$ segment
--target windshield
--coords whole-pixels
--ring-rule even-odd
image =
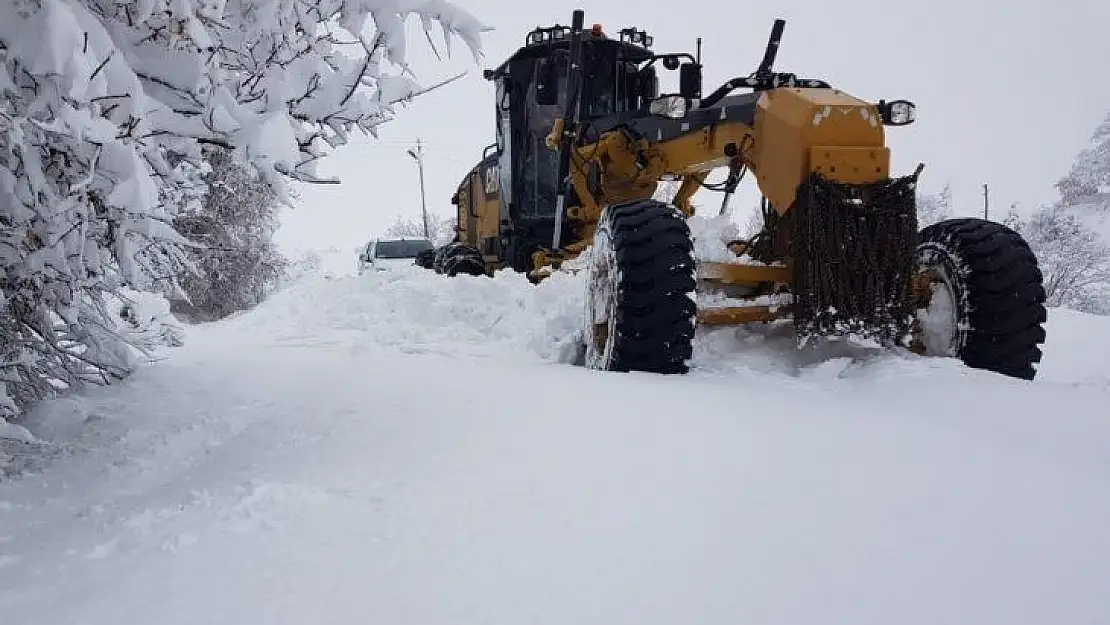
[[[430,241],[420,239],[415,240],[405,240],[383,241],[378,242],[375,249],[375,257],[388,259],[391,258],[414,258],[419,252],[434,248]]]

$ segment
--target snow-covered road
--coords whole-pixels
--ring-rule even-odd
[[[425,274],[306,281],[238,319],[191,331],[188,344],[121,385],[45,405],[28,423],[35,435],[60,447],[39,473],[0,484],[0,623],[6,625],[193,624],[606,624],[1096,624],[1110,620],[1110,362],[1097,346],[1110,344],[1109,320],[1053,310],[1043,374],[1031,384],[966,369],[953,362],[888,356],[809,363],[783,350],[781,337],[719,332],[699,338],[696,367],[688,377],[600,374],[568,365],[580,298],[573,279],[534,287],[514,278],[452,280]]]

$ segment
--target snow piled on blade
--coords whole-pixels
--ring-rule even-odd
[[[687,220],[694,244],[694,255],[697,260],[724,263],[739,263],[738,257],[727,248],[727,244],[731,241],[739,238],[739,229],[730,219],[729,215],[722,215],[709,217],[694,215]]]

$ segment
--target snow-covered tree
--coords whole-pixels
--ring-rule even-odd
[[[287,265],[287,261],[277,249],[273,236],[278,228],[279,193],[252,168],[232,160],[229,152],[221,148],[211,147],[206,150],[206,159],[211,168],[205,176],[208,192],[200,209],[186,210],[173,219],[176,230],[198,246],[188,253],[194,268],[179,279],[185,297],[174,300],[174,311],[196,322],[216,320],[257,305],[275,288]]]
[[[1027,223],[1016,220],[1020,230],[1038,256],[1044,275],[1049,304],[1100,314],[1110,314],[1110,239],[1095,229],[1110,216],[1110,114],[1092,133],[1089,145],[1078,153],[1069,171],[1055,184],[1061,196],[1059,201],[1036,212]]]
[[[404,25],[413,15],[422,21],[430,44],[433,22],[439,24],[448,53],[452,37],[459,37],[477,58],[484,27],[469,14],[445,0],[5,0],[0,0],[0,315],[0,376],[0,406],[25,407],[30,401],[89,382],[105,382],[128,375],[135,362],[134,347],[141,347],[113,317],[111,300],[124,287],[173,293],[175,277],[187,263],[183,240],[170,224],[179,209],[199,202],[204,194],[202,145],[220,145],[273,181],[280,173],[302,181],[321,182],[314,168],[330,149],[343,145],[354,130],[372,133],[395,115],[395,106],[425,91],[407,71]]]
[[[1027,222],[1022,218],[1017,208],[1017,203],[1014,203],[1000,222],[1003,225],[1008,227],[1017,232],[1022,232],[1026,227]]]
[[[917,194],[917,208],[919,227],[924,227],[948,219],[952,218],[951,205],[951,194],[950,185],[946,184],[940,192],[933,194]]]
[[[1043,275],[1048,304],[1096,314],[1110,314],[1110,245],[1096,232],[1089,228],[1079,216],[1060,203],[1040,208],[1027,223],[1012,223],[1011,227],[1017,226],[1036,255]]]
[[[1061,195],[1062,203],[1069,206],[1094,205],[1106,212],[1110,212],[1110,113],[1093,132],[1088,146],[1077,155],[1070,170],[1056,185]]]
[[[445,244],[454,238],[457,221],[456,215],[443,216],[430,211],[427,215],[427,230],[435,245]],[[419,238],[424,236],[424,229],[423,216],[412,217],[397,215],[393,224],[386,229],[385,235],[392,237]]]
[[[1060,203],[1101,236],[1106,243],[1110,245],[1110,114],[1092,133],[1088,146],[1077,154],[1069,171],[1055,184],[1061,195]]]

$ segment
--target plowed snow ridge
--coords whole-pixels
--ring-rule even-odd
[[[229,331],[260,345],[332,345],[355,351],[398,350],[409,353],[435,353],[467,358],[477,357],[568,364],[578,361],[584,305],[584,275],[557,274],[535,286],[519,273],[499,271],[493,278],[466,276],[450,278],[414,267],[399,267],[386,271],[356,275],[311,276],[281,292],[250,313],[228,322],[218,331]],[[694,345],[693,374],[776,373],[796,377],[858,376],[862,366],[878,375],[911,375],[974,376],[1002,386],[1020,383],[983,372],[968,370],[956,361],[830,344],[817,351],[796,351],[789,324],[735,328],[698,329]],[[1067,310],[1051,310],[1048,329],[1052,341],[1036,383],[1082,384],[1110,389],[1110,371],[1106,359],[1086,347],[1100,337],[1110,343],[1110,320]]]
[[[390,270],[335,278],[311,277],[272,297],[255,311],[231,322],[228,327],[248,331],[260,343],[297,344],[333,343],[347,345],[354,349],[401,349],[407,352],[447,353],[460,356],[493,355],[561,362],[573,362],[584,299],[581,279],[562,273],[534,287],[523,275],[512,272],[499,272],[492,278],[468,276],[449,278],[420,268],[400,266]]]

